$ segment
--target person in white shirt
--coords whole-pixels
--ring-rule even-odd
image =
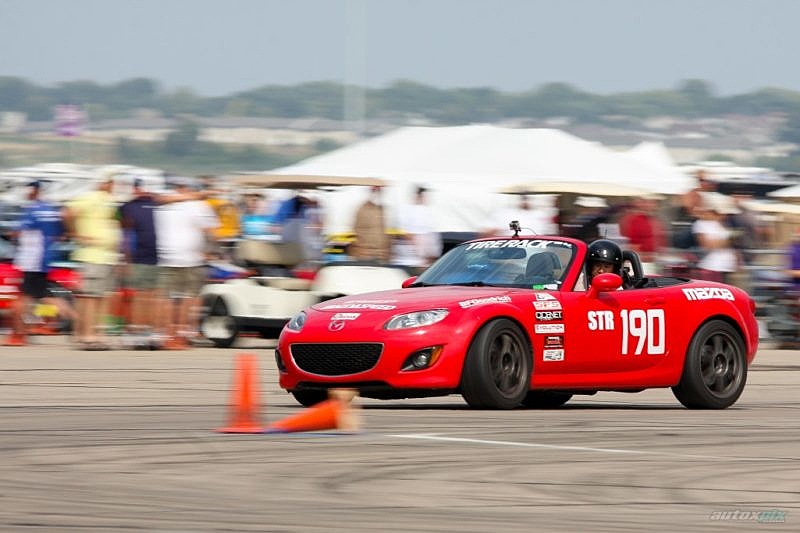
[[[515,205],[500,209],[493,218],[492,227],[482,233],[489,235],[509,235],[509,223],[514,220],[518,221],[524,233],[540,235],[553,235],[559,232],[554,220],[557,209],[551,205],[552,201],[551,195],[539,195],[532,198],[525,194],[520,194]]]
[[[426,268],[442,254],[442,239],[435,226],[435,215],[431,206],[427,204],[427,198],[428,190],[421,185],[415,188],[414,203],[404,206],[398,213],[399,228],[404,234],[400,241],[395,248],[395,262],[399,264],[420,270]]]
[[[214,230],[219,227],[219,220],[207,202],[200,199],[188,199],[160,205],[154,215],[157,243],[159,274],[159,289],[165,305],[159,307],[165,312],[162,322],[166,336],[164,347],[168,349],[180,349],[188,347],[187,337],[195,337],[197,324],[192,312],[200,307],[199,292],[206,279],[206,263],[211,249],[214,245]],[[192,195],[191,180],[187,178],[173,178],[173,185],[176,193],[186,198]],[[187,328],[182,335],[179,328]]]
[[[693,223],[692,230],[701,250],[702,256],[697,265],[700,270],[699,276],[703,279],[711,281],[728,282],[730,275],[738,269],[738,261],[736,252],[731,244],[732,233],[723,223],[726,208],[721,203],[700,210],[700,218]]]

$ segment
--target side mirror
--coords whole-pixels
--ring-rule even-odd
[[[403,282],[401,286],[403,288],[407,288],[417,280],[417,276],[414,276],[409,278],[404,281]]]
[[[613,273],[604,273],[596,276],[592,279],[591,286],[587,293],[588,297],[596,297],[597,294],[601,292],[608,292],[618,290],[622,285],[623,281],[621,276]]]

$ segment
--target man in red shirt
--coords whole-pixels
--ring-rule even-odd
[[[658,197],[654,195],[645,195],[634,199],[631,209],[620,220],[620,233],[628,239],[628,247],[639,254],[645,273],[656,273],[654,264],[658,254],[665,245],[665,234],[664,227],[658,216]]]

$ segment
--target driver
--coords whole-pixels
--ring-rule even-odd
[[[589,285],[595,276],[604,273],[613,273],[618,275],[623,278],[623,283],[622,288],[631,288],[631,281],[622,268],[623,262],[623,255],[620,246],[611,240],[603,239],[592,241],[588,248],[587,275]]]

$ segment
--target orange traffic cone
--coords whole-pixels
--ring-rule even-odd
[[[4,346],[9,346],[20,347],[26,345],[26,337],[24,334],[12,333],[5,339]]]
[[[329,399],[310,407],[299,413],[269,425],[265,431],[267,433],[282,433],[312,431],[330,429],[335,429],[347,432],[358,432],[360,425],[360,417],[353,407],[353,400],[357,394],[356,390],[348,389],[331,389],[329,393]]]
[[[259,413],[256,356],[252,354],[240,354],[237,359],[237,372],[231,398],[230,417],[228,426],[217,429],[217,432],[226,433],[261,433],[265,431],[258,421]]]

